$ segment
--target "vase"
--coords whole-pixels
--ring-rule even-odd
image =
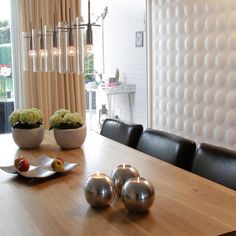
[[[53,129],[54,135],[55,140],[58,145],[63,149],[73,149],[80,148],[82,144],[83,144],[86,137],[86,134],[87,130],[86,125],[83,125],[82,127],[74,129],[59,129],[55,128]]]
[[[42,143],[44,136],[44,127],[42,124],[40,127],[36,128],[29,129],[25,129],[13,128],[12,130],[12,134],[14,142],[21,148],[24,149],[31,149],[36,148]]]

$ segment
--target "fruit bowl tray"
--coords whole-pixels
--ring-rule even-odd
[[[30,165],[30,167],[28,171],[23,172],[18,170],[14,165],[10,166],[0,166],[0,170],[1,169],[4,171],[9,173],[23,175],[21,176],[32,178],[43,178],[48,177],[58,172],[56,171],[54,171],[51,166],[51,165],[53,161],[55,159],[47,156],[41,156],[33,160],[29,161]],[[69,162],[64,161],[64,170],[62,171],[60,171],[60,173],[64,173],[69,171],[73,169],[79,165],[79,163],[75,163]]]

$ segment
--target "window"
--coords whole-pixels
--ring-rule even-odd
[[[0,133],[10,132],[10,127],[8,123],[8,117],[14,108],[13,97],[13,89],[12,66],[12,56],[11,58],[12,53],[10,27],[10,1],[0,0],[0,6],[1,4],[0,13]]]

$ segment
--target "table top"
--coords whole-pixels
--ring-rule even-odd
[[[12,165],[16,157],[22,155],[30,159],[34,159],[43,154],[47,155],[53,158],[60,157],[67,161],[81,163],[77,168],[66,174],[57,174],[44,179],[33,179],[7,173],[0,169],[0,229],[1,235],[8,236],[25,235],[104,235],[198,235],[219,235],[236,229],[236,192],[218,184],[205,179],[123,145],[90,131],[87,136],[85,142],[81,148],[75,150],[63,151],[55,144],[52,132],[46,131],[44,140],[39,148],[31,150],[22,150],[17,148],[10,134],[0,135],[0,166]],[[110,207],[102,209],[91,208],[86,201],[83,188],[86,179],[97,171],[106,173],[109,175],[116,166],[123,163],[130,164],[138,170],[141,176],[152,182],[156,191],[154,203],[148,213],[142,214],[129,213],[124,207],[118,196]]]
[[[95,87],[97,88],[90,87],[86,87],[86,90],[89,92],[93,92],[104,93],[108,95],[119,94],[128,94],[135,93],[136,89],[136,88],[135,84],[129,84],[125,85],[121,85],[114,87]]]

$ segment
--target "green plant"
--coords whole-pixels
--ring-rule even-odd
[[[42,123],[43,117],[42,113],[39,109],[35,108],[30,108],[32,109],[18,109],[12,112],[9,117],[9,122],[13,128],[27,129],[38,128]]]
[[[5,20],[0,20],[0,44],[4,44],[9,43],[11,42],[10,33],[10,28],[9,21]]]
[[[81,115],[79,113],[75,112],[73,113],[68,110],[65,109],[61,109],[57,111],[50,117],[49,121],[50,125],[49,131],[50,130],[54,128],[61,129],[73,129],[81,127],[83,124],[83,119]]]
[[[11,44],[0,44],[0,64],[6,64],[10,66],[12,64],[11,59]]]
[[[86,83],[88,81],[94,81],[94,57],[92,53],[91,55],[89,55],[85,56],[84,63],[84,70],[85,68],[84,75]]]

